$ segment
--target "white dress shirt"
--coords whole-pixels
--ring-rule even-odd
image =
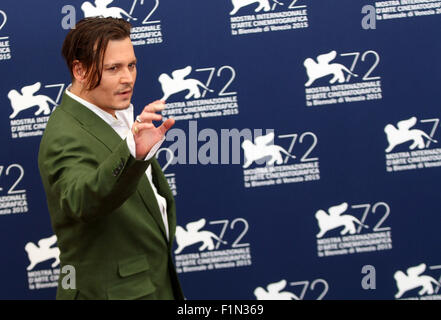
[[[116,110],[115,112],[116,118],[107,112],[74,94],[69,90],[71,86],[70,84],[66,90],[66,94],[89,109],[111,126],[122,139],[126,139],[129,150],[132,156],[136,159],[136,148],[133,135],[131,129],[134,121],[133,108],[132,103],[126,110]],[[146,174],[152,188],[156,197],[166,231],[167,239],[169,239],[169,233],[167,213],[167,206],[166,199],[159,194],[156,187],[153,182],[151,165],[146,169]],[[164,138],[154,145],[144,160],[148,160],[153,157],[162,144],[166,137],[162,137]]]

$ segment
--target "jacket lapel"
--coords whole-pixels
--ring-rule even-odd
[[[121,143],[122,139],[115,131],[115,130],[93,112],[75,100],[71,98],[66,94],[64,94],[62,102],[58,108],[61,108],[73,116],[80,122],[84,129],[94,136],[98,140],[102,142],[111,152]],[[166,234],[159,207],[152,188],[145,174],[141,178],[137,190],[150,213],[158,225],[166,240]]]

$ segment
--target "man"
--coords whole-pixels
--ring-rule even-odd
[[[164,139],[165,132],[174,125],[174,119],[168,119],[157,127],[151,121],[161,121],[161,115],[155,113],[164,109],[164,101],[156,101],[146,106],[133,121],[133,107],[130,103],[136,78],[136,59],[130,37],[130,24],[120,18],[84,18],[68,34],[63,44],[62,52],[71,74],[72,84],[65,92],[62,102],[51,115],[40,145],[38,164],[46,194],[53,229],[58,239],[61,267],[68,265],[75,267],[75,284],[62,280],[71,274],[61,274],[56,299],[184,299],[171,255],[176,223],[174,199],[161,169],[154,156]]]

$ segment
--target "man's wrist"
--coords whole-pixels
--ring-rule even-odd
[[[156,153],[159,149],[163,143],[165,139],[165,136],[153,146],[147,155],[144,160],[150,160]]]
[[[157,151],[161,146],[164,140],[165,140],[165,136],[153,146],[147,154],[138,154],[136,151],[136,142],[135,144],[133,133],[132,134],[131,130],[127,136],[126,142],[127,140],[127,145],[132,156],[137,160],[142,160],[146,161],[151,159],[156,153]]]

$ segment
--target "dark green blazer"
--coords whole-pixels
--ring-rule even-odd
[[[61,284],[64,275],[72,277],[72,273],[60,274],[56,299],[184,299],[173,262],[171,251],[176,227],[175,204],[171,191],[159,165],[154,157],[148,161],[138,161],[132,157],[126,143],[108,124],[87,108],[64,94],[62,102],[51,115],[41,141],[38,160],[38,164],[47,199],[52,226],[57,238],[60,251],[61,269],[65,264],[75,267],[76,289],[63,289]],[[170,240],[167,241],[165,229],[157,202],[145,172],[150,164],[152,168],[153,180],[160,194],[166,198]]]

